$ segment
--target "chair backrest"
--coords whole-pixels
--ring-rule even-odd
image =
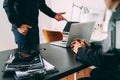
[[[63,39],[63,34],[59,31],[55,31],[43,29],[42,31],[45,39],[47,43],[49,42],[58,41]]]

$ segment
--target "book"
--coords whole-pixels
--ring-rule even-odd
[[[15,55],[16,54],[10,54],[4,65],[3,71],[5,72],[14,71],[24,71],[28,70],[37,69],[44,68],[44,65],[43,60],[40,54],[39,54],[35,56],[29,61],[20,60],[16,60]]]
[[[25,79],[23,80],[28,79],[34,77],[43,77],[45,74],[45,70],[43,69],[32,69],[34,70],[21,71],[15,71],[14,75],[13,73],[15,80],[22,80]]]
[[[41,77],[45,76],[45,75],[57,72],[59,71],[55,68],[55,66],[51,64],[47,61],[44,59],[43,60],[45,66],[43,71],[43,69],[36,69],[24,71],[15,71],[15,72],[14,76],[16,80],[18,80],[30,78],[38,76]]]

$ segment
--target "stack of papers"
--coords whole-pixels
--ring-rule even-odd
[[[13,74],[15,79],[18,80],[25,79],[23,80],[28,79],[34,77],[39,77],[41,78],[46,75],[49,74],[54,73],[59,71],[54,67],[56,66],[54,66],[48,62],[44,59],[43,59],[41,55],[39,54],[35,56],[28,61],[24,61],[23,59],[18,59],[18,57],[16,57],[16,54],[12,54],[12,52],[7,59],[4,66],[3,72],[11,72],[15,73]]]

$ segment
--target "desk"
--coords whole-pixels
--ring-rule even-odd
[[[75,58],[75,54],[73,54],[72,50],[70,48],[66,48],[58,47],[53,45],[47,44],[42,44],[41,43],[40,48],[46,48],[46,50],[42,49],[41,52],[41,54],[45,60],[46,60],[50,63],[54,65],[59,71],[59,72],[51,74],[45,76],[45,80],[54,80],[59,79],[73,73],[83,69],[89,66],[90,66],[90,65],[86,63],[78,62]],[[3,76],[3,73],[1,72],[4,64],[4,62],[8,56],[10,52],[11,53],[12,53],[16,50],[8,50],[6,51],[0,52],[0,80],[14,80],[14,79],[9,73],[9,76]]]

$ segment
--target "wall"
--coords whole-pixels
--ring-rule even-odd
[[[14,38],[11,31],[11,25],[8,21],[7,17],[3,9],[3,5],[1,4],[3,4],[3,0],[0,0],[0,51],[10,49],[17,47],[16,46],[14,42]]]
[[[89,10],[97,12],[103,13],[104,7],[104,0],[52,0],[52,8],[57,12],[66,12],[66,14],[62,16],[67,17],[65,18],[69,21],[71,21],[71,15],[72,7],[73,3],[74,3],[79,6],[83,6],[88,7]],[[53,29],[62,31],[66,23],[65,21],[59,22],[58,22],[54,20],[52,20],[52,23]],[[73,12],[77,14],[73,15],[73,17],[74,17],[79,14],[79,11],[77,10]]]
[[[52,0],[52,9],[53,9],[57,12],[65,12],[67,13],[63,15],[69,22],[70,19],[71,9],[73,1],[74,0]],[[63,31],[62,30],[64,27],[66,23],[66,21],[61,21],[59,22],[55,20],[52,20],[52,29],[57,30]]]

